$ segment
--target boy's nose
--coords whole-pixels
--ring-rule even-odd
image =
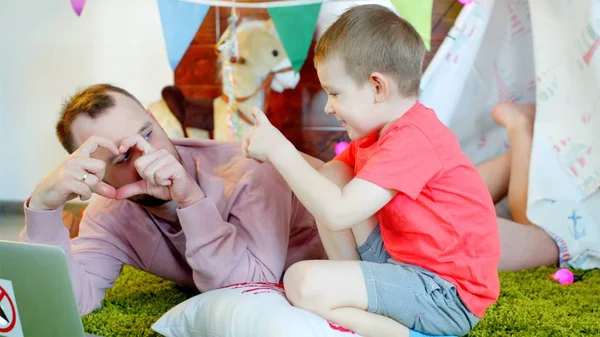
[[[326,114],[331,115],[335,114],[335,110],[331,106],[330,104],[326,104],[325,108],[324,109],[324,110]]]

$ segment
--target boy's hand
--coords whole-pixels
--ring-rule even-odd
[[[269,158],[274,152],[283,147],[289,142],[281,133],[278,129],[273,126],[263,112],[257,108],[253,108],[252,113],[256,121],[254,127],[249,130],[244,139],[242,145],[243,151],[245,156],[261,162],[270,162]]]

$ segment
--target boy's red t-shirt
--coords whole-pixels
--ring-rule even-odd
[[[474,166],[462,151],[456,137],[437,117],[434,111],[417,102],[414,106],[380,135],[376,134],[351,143],[347,149],[335,158],[353,167],[355,176],[385,188],[400,192],[377,213],[385,248],[394,260],[418,266],[433,272],[456,286],[459,296],[475,316],[482,317],[489,305],[495,302],[499,295],[499,280],[497,271],[500,255],[499,235],[494,204],[483,180]]]

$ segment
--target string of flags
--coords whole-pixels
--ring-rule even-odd
[[[295,71],[299,71],[305,62],[315,31],[322,3],[340,1],[342,0],[282,0],[275,2],[262,3],[256,2],[243,3],[221,0],[157,0],[159,12],[168,57],[171,68],[175,70],[205,18],[211,5],[216,5],[220,7],[233,7],[266,8],[273,22],[289,58]],[[423,39],[428,50],[430,49],[433,0],[388,0],[393,6],[399,15],[412,24]],[[76,15],[81,16],[86,0],[69,0]],[[458,0],[463,3],[469,0]]]
[[[81,16],[81,13],[83,9],[84,3],[85,5],[85,0],[71,0],[71,4],[75,12],[78,16]]]
[[[209,10],[209,6],[174,0],[157,0],[160,16],[168,57],[172,70],[175,71],[179,62],[183,57],[191,42]]]

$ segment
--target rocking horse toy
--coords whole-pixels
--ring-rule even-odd
[[[254,121],[250,109],[255,106],[267,111],[268,94],[273,90],[279,92],[289,88],[295,88],[299,81],[299,74],[292,69],[291,63],[279,38],[272,20],[249,20],[244,18],[237,27],[237,17],[234,12],[230,20],[230,25],[217,44],[218,61],[222,83],[223,93],[213,101],[214,119],[214,140],[241,140],[248,128],[253,125]]]

